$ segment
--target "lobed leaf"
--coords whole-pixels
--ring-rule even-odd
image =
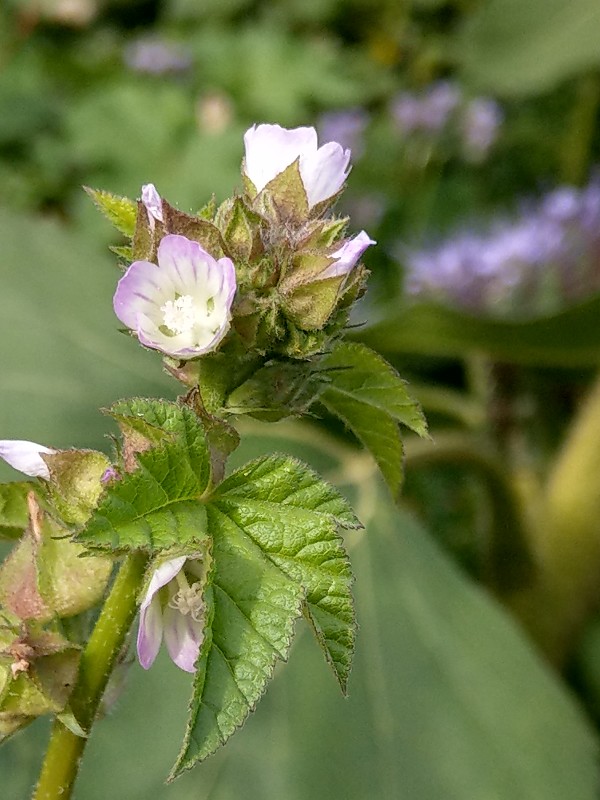
[[[266,506],[275,508],[284,506],[307,510],[334,519],[336,523],[345,528],[358,528],[362,527],[346,499],[332,486],[326,483],[322,478],[301,462],[288,455],[276,454],[257,459],[248,463],[228,477],[218,488],[217,497],[237,498],[246,500],[262,502]]]
[[[344,499],[302,464],[287,456],[272,456],[252,462],[236,472],[220,486],[214,504],[225,513],[258,545],[268,559],[292,580],[302,585],[306,593],[305,611],[328,661],[345,693],[354,649],[355,621],[351,590],[352,576],[349,562],[337,530],[338,523],[347,527],[357,527],[359,523]]]
[[[356,342],[338,342],[331,353],[322,361],[322,366],[330,371],[331,385],[328,391],[343,395],[370,407],[386,413],[421,436],[425,436],[427,432],[426,420],[417,401],[412,398],[407,390],[407,384],[387,361],[364,345]]]
[[[209,508],[209,530],[213,544],[213,562],[212,585],[205,595],[208,622],[197,668],[187,728],[182,749],[170,777],[170,781],[217,750],[242,724],[263,693],[277,660],[286,658],[292,640],[294,623],[302,611],[303,589],[274,566],[241,528],[225,513],[217,508]]]
[[[191,410],[173,403],[135,399],[115,404],[109,413],[119,420],[124,429],[132,428],[146,438],[149,449],[136,453],[137,468],[108,486],[104,495],[86,527],[77,537],[80,542],[91,548],[121,550],[138,548],[153,551],[180,545],[192,544],[204,536],[206,531],[205,508],[198,501],[206,491],[210,480],[210,457],[203,429]]]

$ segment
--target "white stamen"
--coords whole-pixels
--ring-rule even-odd
[[[197,319],[198,312],[194,304],[193,298],[189,295],[183,295],[172,301],[167,301],[160,309],[163,313],[164,325],[173,332],[178,335],[188,333],[192,330]]]
[[[176,594],[170,599],[168,605],[172,608],[177,610],[184,615],[190,614],[193,620],[197,622],[202,621],[204,610],[204,603],[202,597],[202,587],[198,581],[190,586],[184,586],[180,585],[180,587]]]

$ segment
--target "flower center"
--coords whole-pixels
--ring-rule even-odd
[[[202,597],[202,588],[199,582],[188,585],[184,578],[182,582],[178,581],[179,585],[178,591],[169,601],[168,605],[182,614],[191,616],[193,620],[197,622],[201,621],[204,613],[204,603]]]
[[[160,309],[163,314],[164,325],[172,332],[177,335],[188,333],[192,330],[197,319],[197,310],[195,307],[193,298],[189,295],[182,295],[173,300],[167,301]]]

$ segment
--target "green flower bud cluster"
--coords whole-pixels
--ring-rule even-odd
[[[0,741],[40,715],[47,713],[69,713],[67,707],[70,690],[76,678],[81,644],[87,631],[81,630],[81,643],[65,635],[66,620],[81,618],[102,599],[112,568],[112,558],[89,554],[82,545],[71,540],[72,528],[86,522],[103,489],[102,479],[109,466],[108,459],[101,453],[85,450],[48,451],[44,447],[35,459],[33,443],[16,443],[11,449],[11,464],[45,479],[37,484],[6,484],[15,504],[19,502],[18,518],[27,522],[22,535],[0,567]],[[15,492],[15,487],[23,486],[24,492]],[[3,442],[5,451],[9,442]]]

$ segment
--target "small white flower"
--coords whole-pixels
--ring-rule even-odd
[[[195,665],[204,636],[204,606],[200,582],[190,582],[183,569],[187,559],[185,555],[165,562],[154,571],[146,593],[140,607],[140,617],[137,641],[138,658],[143,669],[149,669],[157,656],[163,636],[170,656],[176,665],[188,672],[195,672]]]
[[[329,266],[318,276],[322,279],[346,275],[350,273],[368,246],[376,244],[364,230],[343,244],[332,256],[337,261]]]
[[[15,469],[23,473],[32,477],[39,477],[49,480],[50,476],[49,468],[42,458],[40,454],[55,454],[57,451],[29,441],[17,440],[0,440],[0,457]]]
[[[250,128],[244,135],[245,151],[244,172],[258,193],[272,180],[298,159],[300,174],[310,208],[338,193],[342,187],[350,171],[349,164],[351,151],[332,141],[318,148],[317,131],[310,127],[301,127],[294,129],[286,129],[278,125],[260,124]]]
[[[158,265],[145,261],[133,262],[118,284],[113,303],[116,315],[127,327],[136,332],[140,343],[176,357],[190,358],[214,351],[229,329],[231,316],[230,311],[236,289],[235,267],[228,257],[216,260],[199,245],[183,236],[171,234],[160,240],[157,256]]]

